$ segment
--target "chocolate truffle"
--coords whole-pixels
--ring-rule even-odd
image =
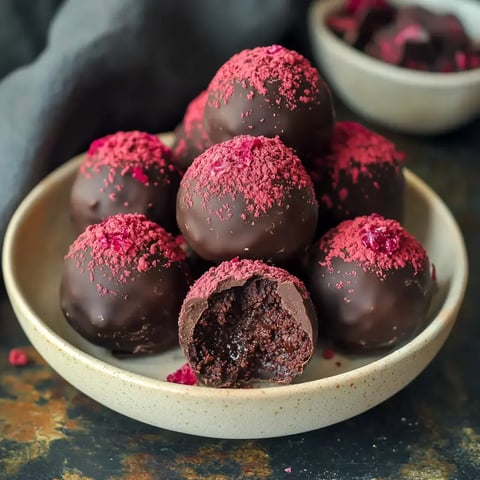
[[[177,198],[177,221],[180,229],[191,248],[203,258],[217,263],[236,257],[269,260],[282,262],[302,255],[313,238],[316,226],[318,209],[312,181],[298,157],[277,138],[238,136],[230,140],[213,146],[194,160],[182,179]]]
[[[193,161],[193,159],[203,152],[212,145],[204,129],[203,121],[205,106],[207,98],[207,92],[203,91],[195,98],[188,105],[182,121],[175,130],[175,141],[172,148],[173,154],[172,159],[176,165],[180,167],[184,172]]]
[[[303,372],[304,368],[313,355],[317,336],[317,321],[313,305],[303,283],[283,269],[271,266],[259,261],[234,259],[212,268],[196,281],[188,293],[182,306],[179,319],[179,340],[193,371],[202,384],[217,387],[238,387],[252,380],[263,380],[286,385]]]
[[[345,219],[350,219],[357,216],[378,213],[385,217],[402,221],[404,208],[404,185],[403,166],[404,154],[396,149],[395,145],[384,137],[369,130],[355,122],[338,122],[335,127],[331,152],[327,155],[317,159],[310,172],[314,184],[319,205],[319,217],[317,235],[322,234]]]
[[[329,87],[308,60],[298,53],[277,45],[241,51],[220,67],[208,86],[208,97],[204,113],[205,128],[209,137],[213,143],[218,143],[242,134],[272,137],[278,135],[285,144],[293,148],[302,161],[307,163],[313,157],[327,150],[329,146],[334,122],[334,109]]]
[[[65,259],[60,291],[61,307],[67,321],[77,332],[92,343],[106,348],[119,355],[136,355],[157,353],[178,344],[178,313],[189,286],[189,277],[184,254],[171,235],[158,225],[139,214],[120,214],[110,217],[101,223],[89,226],[70,247]]]
[[[396,221],[375,214],[345,221],[325,234],[318,243],[311,247],[308,280],[309,289],[318,312],[322,313],[322,326],[326,335],[346,350],[352,352],[367,352],[391,348],[412,338],[426,323],[434,285],[429,259],[422,245]]]
[[[176,195],[181,177],[181,173],[171,161],[171,150],[155,135],[137,131],[120,132],[100,138],[92,143],[75,179],[72,189],[70,203],[71,217],[78,232],[82,232],[88,225],[100,222],[109,216],[119,213],[143,213],[151,220],[159,224],[172,233],[178,231],[175,218],[175,209]]]

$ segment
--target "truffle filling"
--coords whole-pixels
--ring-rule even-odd
[[[234,287],[214,294],[209,298],[208,307],[201,316],[195,328],[193,341],[189,351],[191,362],[206,385],[229,387],[247,382],[251,379],[269,380],[273,382],[290,383],[294,377],[302,373],[304,365],[310,357],[312,349],[311,339],[282,303],[276,289],[277,283],[260,277],[253,277],[242,286]]]

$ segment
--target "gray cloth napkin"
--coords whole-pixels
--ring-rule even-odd
[[[45,15],[41,16],[41,25],[30,20],[29,32],[44,28],[49,33],[35,59],[7,75],[0,84],[0,226],[2,237],[13,211],[32,187],[51,170],[75,154],[85,149],[93,138],[119,130],[139,129],[151,132],[171,130],[181,118],[186,105],[208,82],[217,68],[234,53],[242,49],[273,43],[287,43],[296,36],[291,33],[301,28],[307,2],[290,0],[66,0],[59,8],[52,22],[45,27]],[[29,9],[17,7],[25,1],[16,0],[17,19],[25,21]],[[49,5],[55,9],[61,3],[50,0]],[[15,42],[23,42],[19,35]]]

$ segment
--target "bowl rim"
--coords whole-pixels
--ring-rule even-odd
[[[325,40],[341,54],[348,57],[355,66],[393,81],[398,84],[403,82],[420,86],[442,89],[446,87],[456,87],[480,83],[480,68],[459,72],[444,73],[438,72],[425,72],[406,68],[384,62],[352,47],[334,34],[327,25],[325,19],[331,12],[343,4],[345,0],[316,0],[310,5],[309,20],[311,32]],[[466,4],[479,8],[479,22],[480,20],[480,4],[474,3],[469,0],[456,0],[455,4]],[[328,44],[324,47],[328,49]]]
[[[346,383],[352,380],[357,381],[397,363],[419,351],[445,328],[454,322],[462,303],[466,288],[468,276],[468,266],[466,249],[461,231],[449,209],[435,192],[422,180],[405,167],[405,179],[424,196],[446,222],[452,237],[452,244],[456,245],[458,262],[452,275],[449,288],[439,311],[426,328],[409,342],[364,366],[328,377],[285,386],[271,386],[252,389],[236,389],[194,388],[190,386],[177,384],[131,372],[108,363],[89,354],[65,340],[43,321],[30,305],[16,281],[14,255],[16,238],[26,215],[44,192],[69,178],[80,163],[82,156],[77,156],[47,176],[28,194],[12,216],[5,235],[2,256],[2,266],[7,293],[15,310],[21,312],[17,316],[23,328],[22,321],[27,322],[53,346],[101,375],[106,373],[106,366],[110,375],[130,384],[141,386],[150,390],[201,399],[230,399],[235,398],[239,401],[270,398],[283,399],[292,394],[308,394],[318,390],[334,388],[339,382]]]

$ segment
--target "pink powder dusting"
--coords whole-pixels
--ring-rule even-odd
[[[70,247],[69,251],[65,258],[73,261],[81,269],[86,269],[89,273],[91,282],[98,281],[94,276],[96,268],[101,269],[104,275],[110,280],[115,280],[124,283],[136,273],[142,273],[154,268],[170,268],[175,262],[181,262],[185,260],[185,254],[176,242],[174,237],[157,224],[148,220],[143,214],[118,214],[107,218],[101,223],[89,226],[76,240]],[[96,289],[101,293],[107,293],[99,282]]]
[[[203,207],[208,210],[209,199],[230,196],[235,200],[240,194],[246,202],[246,212],[241,212],[242,218],[246,218],[246,213],[259,217],[275,205],[281,206],[290,191],[307,189],[311,203],[316,203],[312,180],[293,150],[285,146],[278,137],[272,138],[243,135],[213,146],[194,160],[182,180],[181,186],[185,192],[183,200],[187,208],[191,208],[193,195],[201,197]],[[207,211],[210,215],[219,215],[219,212]]]
[[[89,149],[85,160],[80,168],[80,172],[88,177],[92,171],[97,173],[103,168],[109,168],[109,173],[106,178],[107,184],[114,183],[116,174],[120,173],[122,175],[131,174],[133,178],[142,183],[148,185],[149,181],[146,171],[154,166],[163,175],[174,169],[170,160],[172,151],[156,136],[148,133],[137,131],[124,132],[120,131],[93,141]]]
[[[217,72],[211,81],[208,88],[209,94],[208,104],[217,108],[221,102],[226,104],[233,94],[235,82],[239,84],[245,89],[252,88],[262,95],[267,95],[268,91],[267,85],[278,84],[278,102],[283,104],[290,110],[295,110],[299,102],[306,104],[318,102],[319,84],[320,78],[318,72],[307,59],[295,51],[287,49],[278,45],[273,45],[266,47],[259,47],[249,50],[244,50],[231,57]]]
[[[340,179],[341,171],[346,172],[351,176],[353,183],[357,183],[360,176],[372,177],[370,165],[375,164],[387,164],[399,168],[405,157],[403,153],[398,151],[393,143],[382,136],[369,130],[356,122],[337,122],[335,126],[330,154],[324,158],[318,160],[318,163],[325,163],[333,169],[332,180],[334,188],[337,188]]]
[[[247,259],[239,260],[237,257],[231,260],[223,262],[216,267],[212,267],[199,278],[192,286],[185,299],[184,304],[190,299],[199,298],[206,298],[215,292],[221,283],[231,279],[242,281],[257,276],[269,278],[280,283],[294,283],[304,298],[310,297],[302,281],[282,268],[269,265],[261,261]]]
[[[374,214],[344,221],[324,235],[319,243],[319,247],[326,255],[322,264],[333,271],[332,260],[338,257],[346,262],[357,264],[365,271],[372,271],[380,278],[384,278],[389,271],[403,268],[408,265],[412,266],[415,274],[424,270],[427,253],[420,243],[395,220],[386,219],[377,214]]]
[[[200,128],[203,124],[203,116],[208,95],[207,91],[202,91],[199,95],[192,100],[187,107],[183,120],[184,129],[187,136],[191,136],[192,130]]]
[[[174,372],[168,375],[166,379],[168,382],[187,385],[198,385],[198,380],[195,374],[188,363],[185,363],[182,367],[178,369]]]

